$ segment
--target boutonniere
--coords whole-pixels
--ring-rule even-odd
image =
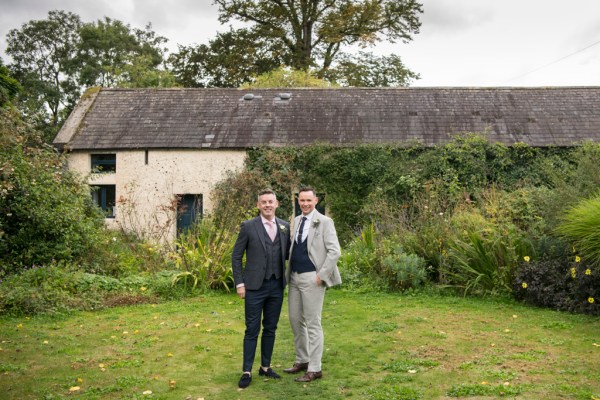
[[[287,229],[285,225],[281,224],[279,226],[280,231],[284,234],[286,234],[287,233]]]
[[[317,228],[319,226],[320,222],[320,221],[321,220],[317,219],[312,222],[312,226],[313,228]]]

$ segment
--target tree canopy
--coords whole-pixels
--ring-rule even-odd
[[[401,41],[406,42],[412,40],[412,35],[419,32],[420,22],[418,16],[422,11],[422,5],[414,0],[302,0],[294,2],[275,0],[215,0],[220,12],[219,20],[223,23],[234,21],[250,24],[250,28],[245,28],[255,36],[267,40],[270,44],[285,49],[282,59],[286,65],[298,70],[314,69],[319,77],[331,76],[330,70],[341,60],[363,66],[362,73],[371,74],[370,64],[363,63],[365,56],[372,61],[377,57],[373,55],[354,57],[344,51],[354,46],[367,47],[384,40],[391,42]],[[402,85],[407,85],[410,79],[419,77],[402,66],[400,77],[392,79],[388,83],[397,82]],[[401,60],[396,56],[393,60],[396,66]],[[382,58],[375,63],[382,64],[388,60]],[[393,73],[398,71],[397,67],[386,72]],[[342,68],[336,74],[340,74],[346,69]]]
[[[83,90],[91,86],[153,87],[178,86],[173,75],[164,68],[167,38],[156,35],[149,23],[144,29],[133,28],[123,22],[106,17],[95,22],[84,23],[76,13],[55,10],[49,12],[47,19],[29,21],[17,29],[10,30],[7,36],[7,53],[13,60],[8,66],[11,77],[21,83],[24,89],[20,91],[16,104],[28,119],[46,132],[46,139],[51,139],[79,98]],[[3,91],[14,89],[3,79]]]
[[[11,29],[7,36],[8,45],[6,53],[12,57],[13,62],[10,66],[16,78],[26,88],[23,95],[29,105],[26,110],[31,114],[39,114],[39,119],[46,120],[51,126],[56,126],[59,121],[59,113],[62,107],[74,105],[79,96],[79,89],[76,81],[75,66],[72,62],[75,57],[80,40],[78,32],[82,25],[80,17],[73,13],[62,11],[50,11],[46,20],[32,20],[25,24],[19,29]],[[47,111],[49,115],[44,115]]]
[[[123,83],[132,84],[131,67],[139,63],[148,70],[156,70],[163,62],[165,49],[161,47],[167,42],[166,38],[157,35],[151,29],[151,24],[147,25],[145,30],[134,29],[120,21],[106,17],[102,20],[84,24],[79,31],[81,40],[75,61],[80,67],[79,83],[86,86],[95,86],[114,87]]]

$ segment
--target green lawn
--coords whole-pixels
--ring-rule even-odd
[[[243,332],[243,303],[233,294],[220,294],[154,305],[122,307],[93,312],[79,312],[66,317],[0,318],[0,399],[258,399],[431,399],[458,398],[485,399],[501,398],[520,399],[600,399],[600,318],[527,307],[508,301],[432,296],[424,294],[409,296],[387,294],[351,293],[333,289],[327,293],[323,316],[326,349],[323,362],[323,379],[309,384],[297,384],[289,374],[279,381],[260,379],[255,368],[254,381],[247,390],[238,390]],[[274,354],[274,370],[280,372],[294,362],[292,336],[284,307]]]

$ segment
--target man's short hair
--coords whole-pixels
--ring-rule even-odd
[[[302,186],[299,190],[298,194],[299,193],[304,192],[312,192],[314,196],[316,196],[316,192],[314,188],[310,186]]]
[[[275,192],[271,189],[267,189],[269,188],[265,189],[264,189],[259,192],[257,197],[257,201],[261,199],[259,198],[263,195],[269,194],[273,194],[275,197],[276,199],[276,195]]]

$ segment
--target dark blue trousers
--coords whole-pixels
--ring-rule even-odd
[[[271,359],[273,351],[275,339],[275,335],[282,307],[284,294],[282,278],[265,280],[259,290],[246,290],[245,301],[245,321],[246,327],[243,345],[243,372],[251,371],[253,366],[262,317],[261,356],[261,365],[268,368],[271,364]]]

